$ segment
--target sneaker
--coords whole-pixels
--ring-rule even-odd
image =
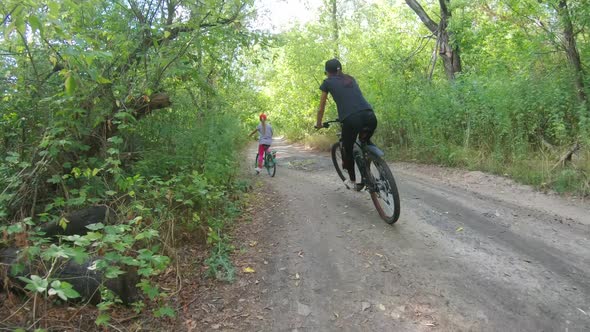
[[[356,191],[362,191],[365,187],[364,183],[356,183],[355,188]]]
[[[366,186],[362,183],[356,183],[350,180],[346,180],[345,183],[345,187],[346,185],[347,189],[355,191],[360,191],[364,189],[365,187]]]
[[[262,169],[258,167],[256,167],[255,170],[256,174],[259,174],[260,173]]]
[[[354,186],[354,183],[353,182],[349,180],[345,180],[344,182],[344,186],[345,185],[347,189],[351,190]]]

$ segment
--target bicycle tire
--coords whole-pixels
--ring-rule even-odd
[[[337,173],[343,182],[344,181],[347,180],[346,179],[341,168],[342,162],[342,157],[340,145],[339,141],[332,146],[331,153],[332,160]]]
[[[269,152],[265,157],[265,166],[269,175],[272,177],[274,177],[276,173],[276,161],[274,160],[273,159],[271,154]],[[272,162],[272,166],[270,165]]]
[[[400,201],[399,194],[395,180],[387,163],[380,157],[374,153],[368,152],[367,155],[367,172],[372,178],[371,180],[379,190],[379,192],[371,190],[370,194],[374,205],[382,219],[389,224],[393,224],[398,221],[400,214]],[[389,209],[393,208],[393,211],[385,211],[380,199],[383,199],[385,204],[389,207]],[[374,165],[378,172],[379,178],[375,179],[375,175],[372,171],[372,165]],[[387,197],[382,197],[387,195]]]

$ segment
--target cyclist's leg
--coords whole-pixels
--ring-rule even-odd
[[[357,114],[353,114],[348,117],[342,122],[342,133],[343,153],[342,157],[343,161],[343,168],[346,169],[349,175],[349,180],[356,183],[356,177],[354,165],[353,150],[354,144],[358,135],[359,131],[358,118]]]
[[[269,153],[270,145],[265,145],[267,144],[263,145],[264,149],[264,159],[262,160],[266,160],[266,158]]]
[[[352,154],[357,135],[361,141],[368,142],[372,136],[377,126],[377,120],[372,110],[364,110],[351,115],[343,121],[343,126],[342,135],[345,152],[350,158],[346,160],[348,167],[344,167],[349,173],[351,181],[356,181],[354,166],[355,161]],[[360,164],[358,169],[362,172],[361,176],[364,176],[362,167]],[[343,160],[345,159],[343,155]]]
[[[265,149],[263,144],[259,144],[258,153],[258,168],[262,168],[264,157]]]

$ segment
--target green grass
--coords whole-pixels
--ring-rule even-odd
[[[439,146],[430,148],[424,147],[417,149],[398,149],[394,147],[387,148],[387,154],[390,160],[435,164],[448,167],[455,167],[481,171],[498,175],[509,177],[520,183],[530,185],[541,190],[553,190],[561,194],[572,194],[585,196],[590,194],[590,153],[586,152],[580,155],[572,162],[564,166],[553,168],[559,157],[536,152],[529,152],[517,158],[509,158],[497,153],[485,153],[475,150],[467,150],[460,147]]]

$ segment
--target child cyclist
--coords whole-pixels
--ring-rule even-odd
[[[262,169],[264,154],[267,153],[272,143],[273,130],[271,126],[267,121],[267,117],[263,112],[259,117],[260,123],[255,130],[250,133],[250,137],[257,132],[259,133],[259,140],[258,155],[257,166],[255,169],[256,173],[259,173]]]

